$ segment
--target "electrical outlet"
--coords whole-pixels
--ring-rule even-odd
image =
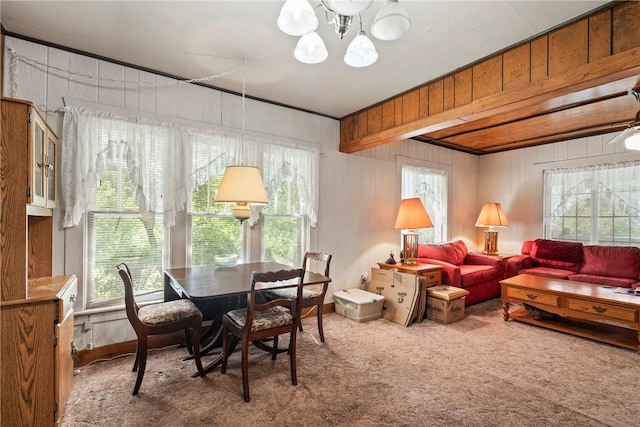
[[[88,320],[86,320],[83,325],[83,329],[84,331],[88,331],[92,329],[92,321]]]

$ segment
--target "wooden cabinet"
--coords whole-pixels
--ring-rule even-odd
[[[0,306],[2,320],[1,333],[1,350],[2,366],[1,387],[3,391],[1,404],[2,424],[14,426],[34,426],[59,425],[63,410],[71,389],[73,378],[73,302],[77,294],[77,280],[75,275],[69,275],[34,279],[29,281],[30,297],[26,299],[2,302]]]
[[[2,133],[0,167],[0,188],[2,199],[0,238],[1,261],[0,280],[0,301],[28,298],[27,279],[52,275],[53,208],[55,204],[56,171],[55,166],[58,139],[43,119],[35,107],[28,101],[2,98],[1,112],[2,116]]]
[[[27,101],[3,98],[1,107],[2,123],[0,154],[0,312],[1,324],[0,351],[1,403],[2,425],[19,426],[36,426],[59,425],[65,404],[72,386],[73,376],[73,306],[77,293],[77,278],[73,275],[52,277],[53,209],[55,205],[57,138],[32,104]]]

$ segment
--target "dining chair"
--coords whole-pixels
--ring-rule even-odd
[[[276,360],[277,352],[278,335],[290,333],[290,338],[288,352],[290,360],[291,378],[293,385],[297,385],[296,358],[296,336],[300,310],[299,301],[301,297],[303,277],[305,272],[303,268],[262,273],[252,272],[250,279],[250,291],[247,302],[247,307],[233,310],[224,314],[222,319],[223,327],[223,356],[221,368],[221,374],[226,373],[228,359],[233,347],[232,339],[236,338],[242,340],[241,360],[244,401],[249,402],[250,398],[248,374],[248,356],[249,344],[254,341],[261,341],[268,338],[273,338],[273,346],[270,350],[272,360]],[[267,285],[277,286],[279,282],[287,282],[292,285],[295,280],[295,294],[293,298],[282,298],[267,300],[262,289]]]
[[[127,317],[137,336],[137,348],[132,372],[137,371],[137,378],[132,394],[137,395],[145,372],[148,349],[148,337],[154,335],[168,334],[184,330],[185,340],[189,353],[193,355],[199,375],[203,378],[206,374],[201,363],[200,350],[200,345],[202,322],[202,314],[192,301],[188,299],[180,299],[172,301],[152,304],[141,307],[136,303],[133,290],[131,271],[125,263],[121,263],[116,267],[123,281],[125,290],[125,302]]]
[[[314,285],[304,286],[302,296],[301,309],[308,308],[316,308],[316,313],[319,337],[321,342],[325,341],[323,330],[323,308],[325,297],[328,287],[328,281],[320,285]],[[308,252],[304,254],[303,267],[306,271],[313,271],[328,277],[330,273],[330,266],[332,255],[321,252]],[[296,289],[288,288],[278,289],[269,292],[269,296],[273,298],[292,298]],[[299,321],[299,330],[303,331],[302,323]],[[324,266],[324,272],[320,267]]]

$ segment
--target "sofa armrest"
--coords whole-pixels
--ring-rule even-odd
[[[533,262],[532,258],[528,255],[519,255],[511,257],[507,260],[507,273],[506,277],[511,277],[517,275],[520,270],[529,268],[533,267]]]
[[[453,264],[440,260],[428,258],[418,258],[418,263],[424,263],[437,265],[442,267],[442,284],[445,284],[458,287],[461,287],[461,277],[460,268]]]
[[[503,261],[498,258],[492,257],[484,254],[472,253],[468,253],[465,258],[463,264],[472,265],[486,265],[491,266],[497,269],[499,273],[499,277],[504,277],[504,265]]]

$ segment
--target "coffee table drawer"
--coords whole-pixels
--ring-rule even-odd
[[[529,289],[524,289],[510,288],[506,291],[509,297],[521,300],[539,303],[555,307],[558,307],[559,303],[558,301],[559,299],[557,295],[549,294]]]
[[[634,322],[638,322],[638,310],[630,308],[615,306],[598,302],[591,302],[583,300],[568,298],[567,303],[569,309],[571,310],[600,315],[608,318],[624,320]]]

